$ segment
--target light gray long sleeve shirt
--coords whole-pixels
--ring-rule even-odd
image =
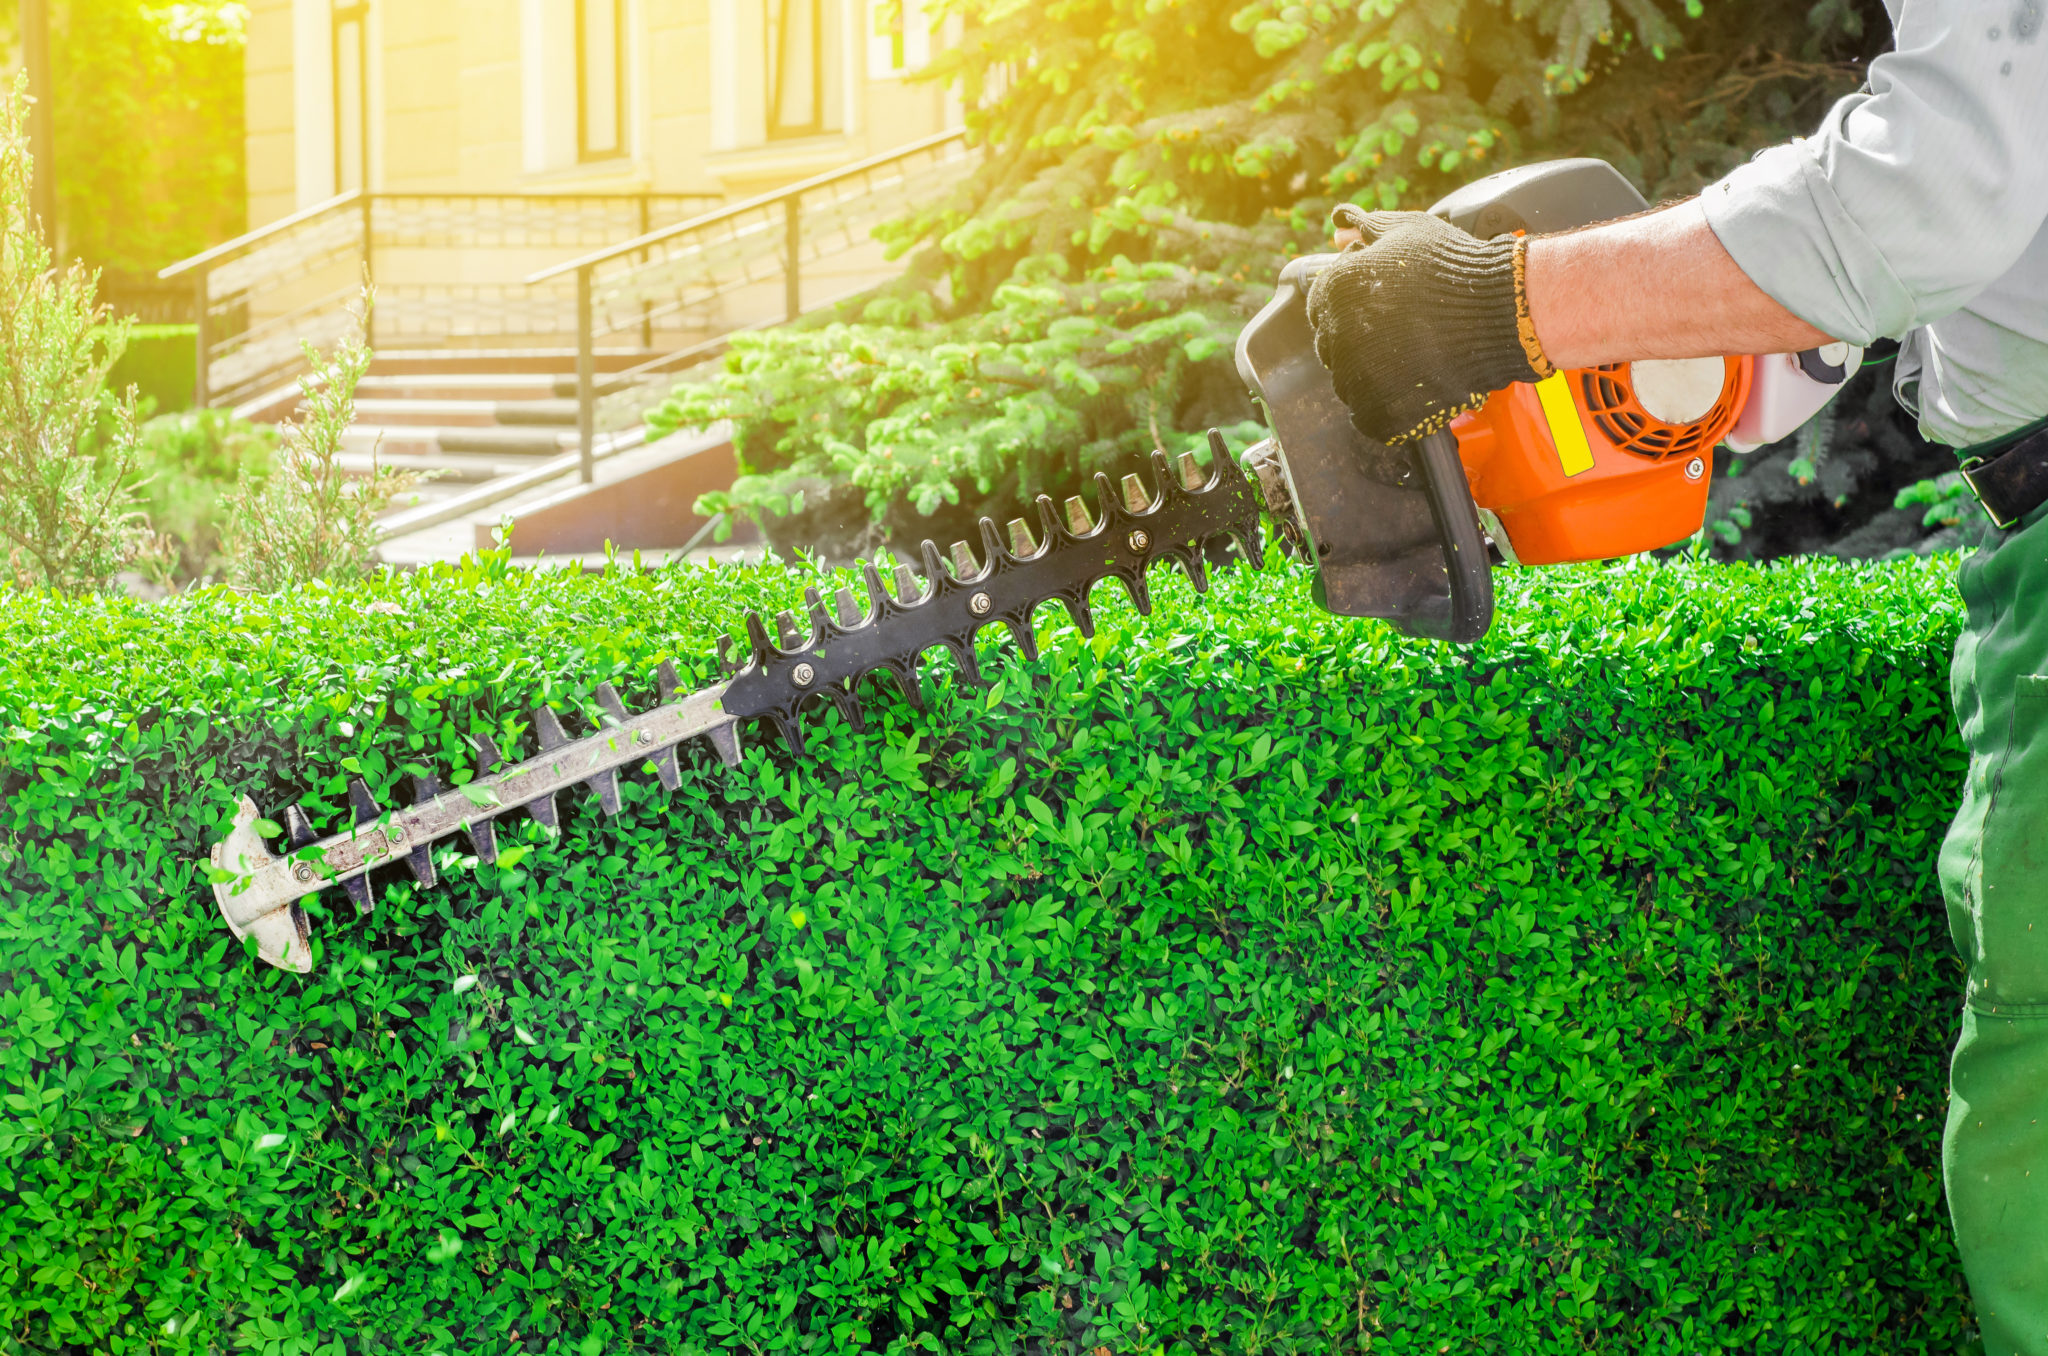
[[[1902,339],[1896,381],[1901,401],[1918,413],[1925,436],[1957,447],[1982,442],[2048,415],[2048,63],[2048,0],[1884,0],[1895,26],[1896,48],[1872,61],[1864,89],[1837,102],[1815,135],[1767,150],[1708,189],[1702,199],[1710,226],[1744,272],[1783,307],[1830,336],[1863,344],[1884,336]]]

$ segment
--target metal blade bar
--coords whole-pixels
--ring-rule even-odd
[[[272,961],[302,971],[309,969],[303,917],[294,902],[327,886],[357,878],[386,863],[401,860],[426,845],[551,796],[611,770],[652,760],[657,753],[693,736],[725,734],[736,720],[720,704],[729,684],[721,682],[404,809],[395,810],[352,829],[303,846],[283,858],[272,853],[255,827],[260,812],[248,797],[240,801],[229,836],[213,848],[212,864],[236,878],[213,886],[223,916],[238,937],[255,930],[267,959],[273,955],[269,940],[300,943],[292,959]]]
[[[980,520],[981,550],[956,542],[947,561],[929,541],[920,546],[923,577],[906,565],[896,566],[893,594],[873,564],[863,568],[868,607],[840,588],[830,609],[816,588],[806,590],[807,627],[790,611],[768,620],[753,612],[744,618],[748,653],[736,654],[729,636],[718,645],[726,682],[677,700],[674,666],[664,662],[657,677],[660,705],[641,716],[629,716],[610,685],[599,685],[599,732],[573,741],[548,707],[532,714],[539,755],[506,768],[489,736],[475,738],[480,766],[490,773],[448,793],[430,778],[418,779],[411,808],[385,812],[359,778],[349,787],[356,828],[320,841],[297,805],[284,810],[288,855],[273,855],[257,830],[259,809],[245,797],[238,806],[229,836],[213,848],[216,903],[237,937],[254,936],[264,961],[303,973],[311,969],[308,920],[298,901],[330,884],[341,884],[364,914],[372,905],[369,871],[402,860],[422,885],[435,880],[431,844],[464,831],[480,862],[498,860],[493,821],[517,809],[554,831],[557,793],[579,785],[595,794],[606,814],[619,813],[618,768],[649,762],[666,790],[681,784],[676,745],[701,734],[728,767],[740,761],[738,722],[766,718],[797,756],[803,756],[802,710],[815,699],[828,702],[858,729],[863,722],[854,687],[868,673],[888,672],[912,704],[922,706],[918,667],[934,648],[948,652],[963,680],[980,683],[975,634],[991,624],[1009,631],[1027,658],[1034,656],[1033,611],[1055,601],[1092,637],[1091,589],[1105,579],[1118,579],[1141,614],[1150,610],[1149,566],[1165,560],[1179,565],[1198,591],[1208,587],[1207,566],[1261,561],[1257,497],[1213,429],[1211,467],[1153,453],[1156,493],[1134,474],[1117,485],[1097,474],[1095,514],[1077,497],[1060,507],[1038,496],[1039,537],[1020,519],[1009,524],[1008,542],[992,520]]]

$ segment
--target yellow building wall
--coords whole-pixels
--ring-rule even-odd
[[[372,36],[379,53],[371,62],[373,141],[373,187],[396,193],[467,188],[463,180],[463,110],[477,42],[488,42],[495,25],[463,23],[470,6],[450,0],[403,0],[373,7]]]
[[[457,179],[464,190],[483,191],[511,186],[520,178],[522,151],[521,60],[522,37],[519,23],[506,21],[511,0],[460,0],[460,31],[459,78],[449,81],[444,71],[442,83],[459,95],[460,117],[454,135],[459,157]]]
[[[295,210],[294,137],[291,0],[251,0],[248,7],[248,38],[245,54],[245,139],[248,222],[252,229]]]
[[[535,31],[561,32],[570,0],[372,0],[370,86],[372,187],[387,192],[696,192],[738,199],[834,168],[931,134],[947,125],[948,101],[936,86],[897,78],[869,79],[867,45],[872,0],[831,0],[845,64],[833,72],[853,93],[833,105],[836,119],[852,123],[816,137],[770,143],[746,136],[720,148],[719,127],[747,124],[749,113],[714,108],[721,86],[729,99],[753,99],[752,121],[759,124],[762,0],[628,0],[630,156],[589,166],[561,162],[560,138],[573,142],[573,102],[549,112],[535,98],[562,100],[561,74],[538,79],[530,61],[568,62],[556,43],[535,43]],[[331,125],[300,127],[299,116],[317,115],[332,79],[325,68],[297,72],[293,62],[317,59],[330,0],[250,0],[245,81],[250,229],[322,199],[328,185],[298,182],[307,165],[322,166]],[[552,165],[534,147],[536,126],[555,148]],[[722,39],[727,69],[715,70]]]
[[[668,0],[667,4],[643,0],[650,10],[647,40],[641,55],[642,86],[650,94],[646,157],[652,181],[663,186],[678,185],[678,191],[719,191],[701,174],[701,158],[710,141],[711,108],[708,69],[710,42],[709,0]],[[665,79],[668,72],[690,72],[686,78]]]

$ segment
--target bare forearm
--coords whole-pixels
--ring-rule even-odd
[[[1798,351],[1830,342],[1832,338],[1791,314],[1750,281],[1718,241],[1696,201],[1579,232],[1532,239],[1526,255],[1526,288],[1531,318],[1543,350],[1557,368],[1568,369],[1622,361]]]

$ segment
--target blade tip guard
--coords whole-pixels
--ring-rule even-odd
[[[217,872],[232,872],[237,879],[217,882],[212,887],[215,900],[233,935],[238,939],[255,936],[260,957],[270,965],[304,975],[312,970],[309,931],[304,914],[295,900],[253,915],[237,907],[237,887],[257,870],[276,860],[256,827],[261,813],[253,800],[246,796],[239,799],[228,836],[212,846],[210,860]]]

